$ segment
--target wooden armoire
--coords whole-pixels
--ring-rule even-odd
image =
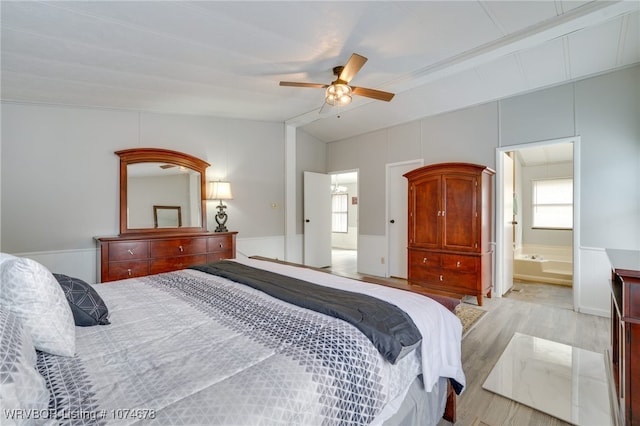
[[[478,305],[482,306],[484,294],[491,298],[492,284],[492,248],[490,244],[492,212],[492,176],[496,173],[486,166],[464,163],[443,163],[425,166],[411,171],[404,175],[408,180],[408,279],[410,284],[422,287],[431,292],[450,295],[471,295],[477,297]]]

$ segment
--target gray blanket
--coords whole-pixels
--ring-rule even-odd
[[[385,359],[394,364],[407,353],[420,343],[422,336],[409,315],[395,305],[373,297],[322,286],[298,279],[259,269],[231,261],[221,261],[190,267],[193,269],[219,276],[247,285],[289,303],[346,321],[360,330],[374,345]]]

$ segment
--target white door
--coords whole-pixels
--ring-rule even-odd
[[[326,267],[331,265],[331,179],[330,175],[304,171],[304,194],[304,264],[308,266],[317,267]]]
[[[422,166],[424,162],[420,161],[416,161],[391,164],[387,165],[387,224],[388,246],[388,262],[387,275],[406,279],[408,275],[407,270],[408,220],[407,216],[408,202],[408,184],[406,179],[403,175],[408,172]]]
[[[514,242],[514,225],[516,227],[514,213],[514,159],[507,153],[503,153],[503,225],[503,242],[504,252],[503,263],[502,290],[503,294],[509,291],[513,285]]]

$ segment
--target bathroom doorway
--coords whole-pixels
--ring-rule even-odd
[[[358,205],[358,170],[331,173],[332,223],[331,245],[332,249],[331,270],[335,273],[346,276],[356,277],[358,272],[358,222],[359,218]]]
[[[572,309],[576,309],[577,289],[575,277],[577,270],[574,260],[576,256],[576,224],[578,203],[576,193],[578,186],[576,157],[577,139],[571,138],[501,148],[498,153],[498,168],[501,172],[497,178],[497,239],[501,244],[497,244],[496,273],[496,289],[498,294],[527,301]]]

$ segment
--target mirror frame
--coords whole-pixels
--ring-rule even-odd
[[[128,235],[149,234],[160,234],[196,232],[208,232],[206,220],[207,216],[206,207],[206,170],[210,164],[196,157],[181,152],[164,149],[148,148],[135,148],[115,152],[120,158],[120,236]],[[201,217],[201,227],[195,227],[163,228],[128,228],[127,217],[128,204],[127,201],[127,187],[128,177],[127,166],[131,164],[144,163],[149,162],[161,162],[185,167],[200,173]]]
[[[153,205],[154,217],[154,228],[167,228],[167,226],[159,226],[159,222],[158,213],[163,212],[167,213],[173,211],[175,211],[176,218],[175,218],[179,228],[183,227],[182,226],[182,219],[181,206],[171,206],[157,205]],[[171,228],[176,228],[174,227],[168,227]]]

